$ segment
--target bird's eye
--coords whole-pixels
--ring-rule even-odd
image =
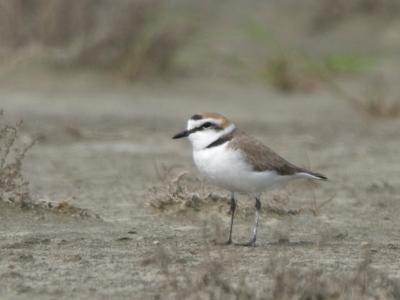
[[[203,124],[202,127],[204,128],[208,128],[212,126],[213,124],[211,122],[207,122]]]

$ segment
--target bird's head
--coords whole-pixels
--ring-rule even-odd
[[[205,148],[209,145],[217,140],[221,137],[231,132],[235,129],[235,125],[231,122],[225,117],[219,114],[215,113],[202,113],[193,115],[187,122],[187,129],[173,136],[173,139],[188,137],[188,138],[192,144],[194,150],[200,150]]]

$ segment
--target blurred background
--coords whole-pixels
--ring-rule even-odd
[[[400,82],[400,0],[234,0],[0,0],[0,110],[0,125],[25,122],[15,130],[0,126],[0,200],[2,185],[12,182],[1,178],[13,177],[12,199],[25,199],[55,208],[62,216],[40,209],[29,212],[2,207],[0,214],[2,249],[0,295],[33,294],[40,299],[63,298],[129,298],[133,295],[164,295],[159,265],[143,259],[159,249],[158,245],[172,249],[171,269],[187,268],[186,273],[195,276],[200,264],[208,261],[220,249],[207,244],[219,224],[225,233],[228,222],[225,203],[203,198],[194,204],[190,202],[203,185],[191,189],[179,186],[180,175],[165,185],[166,172],[177,165],[191,176],[198,176],[191,160],[191,146],[183,141],[172,141],[171,137],[186,126],[186,120],[195,113],[209,111],[222,113],[293,163],[327,175],[329,182],[314,189],[302,186],[289,187],[286,196],[266,196],[264,200],[278,199],[287,209],[277,218],[269,218],[271,211],[265,207],[260,235],[261,246],[251,251],[229,247],[218,260],[228,271],[214,273],[242,287],[242,277],[250,282],[248,292],[261,294],[279,276],[261,264],[285,251],[292,265],[308,269],[319,268],[335,276],[333,282],[359,267],[362,250],[371,249],[367,260],[390,277],[400,278],[397,261],[400,244],[400,180],[399,176]],[[240,238],[246,237],[253,217],[253,202],[243,201],[236,231]],[[15,145],[20,164],[3,164],[12,152],[8,145]],[[285,283],[276,282],[277,289],[293,286],[292,279]],[[148,190],[164,183],[156,196]],[[305,285],[296,277],[294,281],[300,291]],[[216,192],[210,185],[205,192]]]
[[[237,0],[211,1],[152,0],[148,1],[135,0],[99,1],[88,0],[78,1],[54,0],[2,0],[0,4],[0,34],[1,42],[0,57],[2,78],[15,76],[17,71],[27,67],[42,67],[42,72],[66,72],[73,77],[74,72],[89,71],[95,74],[108,74],[115,80],[134,82],[141,80],[177,80],[185,78],[209,78],[225,80],[256,81],[285,92],[311,92],[319,89],[325,80],[324,76],[347,79],[374,77],[377,85],[388,83],[396,70],[400,45],[399,28],[400,4],[395,0],[385,0],[315,1],[311,0],[293,1],[241,1]]]

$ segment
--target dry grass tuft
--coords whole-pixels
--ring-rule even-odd
[[[400,99],[388,99],[384,92],[385,87],[381,86],[386,83],[379,81],[372,84],[374,88],[373,90],[368,89],[365,96],[355,96],[350,93],[340,85],[335,82],[331,78],[327,76],[323,76],[324,81],[327,85],[331,92],[335,94],[346,101],[352,106],[358,110],[363,112],[372,117],[379,118],[396,118],[400,117]]]
[[[263,71],[263,77],[275,88],[280,91],[288,93],[296,91],[312,92],[320,88],[321,82],[316,71],[312,68],[305,59],[298,55],[289,55],[279,56],[268,60]]]
[[[384,98],[370,98],[366,103],[362,103],[358,102],[356,103],[360,109],[365,111],[368,115],[375,117],[382,118],[395,118],[400,117],[400,101],[394,102],[396,101],[389,101]]]
[[[35,143],[34,139],[24,145],[20,145],[19,140],[19,135],[22,122],[14,125],[3,124],[3,111],[0,111],[0,200],[13,203],[24,206],[31,202],[31,197],[29,191],[29,184],[22,174],[22,163],[26,154]]]
[[[319,299],[323,300],[334,299],[342,300],[347,299],[359,300],[363,299],[400,299],[400,284],[372,267],[370,256],[366,256],[353,271],[343,273],[343,271],[334,272],[321,269],[291,267],[289,259],[274,259],[266,263],[262,276],[266,278],[252,285],[249,284],[250,280],[246,278],[235,278],[231,276],[236,272],[229,271],[238,257],[231,257],[232,264],[226,262],[227,257],[206,248],[203,262],[195,266],[185,264],[185,261],[176,257],[176,250],[171,253],[160,247],[153,256],[145,261],[143,265],[154,264],[159,266],[162,277],[161,283],[155,296],[156,299],[261,299],[272,300],[279,299],[283,300],[298,299]]]
[[[169,6],[173,5],[162,0],[102,1],[84,0],[80,1],[58,0],[5,0],[0,2],[0,38],[2,42],[0,49],[0,55],[3,51],[6,63],[14,53],[26,53],[29,48],[36,47],[40,51],[35,51],[36,61],[50,62],[60,66],[83,66],[99,68],[117,73],[131,79],[146,75],[161,75],[172,70],[177,52],[184,46],[196,30],[195,13],[202,9],[202,5],[194,5],[192,11],[186,12],[186,18],[174,14],[177,9]],[[171,15],[165,16],[167,10]]]
[[[325,199],[318,201],[316,195],[313,193],[311,202],[298,208],[290,208],[290,199],[292,194],[297,194],[298,192],[297,188],[291,189],[289,186],[284,189],[278,190],[272,192],[272,199],[266,202],[265,209],[267,212],[272,213],[279,216],[285,216],[306,214],[310,214],[314,216],[320,216],[322,208],[326,206],[332,202],[337,194],[335,194]],[[313,183],[309,183],[312,185],[308,188],[312,188]]]
[[[302,48],[290,46],[286,43],[276,34],[268,29],[263,23],[255,22],[250,22],[245,28],[248,36],[265,48],[265,64],[262,64],[261,73],[266,82],[274,87],[279,91],[288,93],[297,91],[308,92],[313,92],[323,87],[327,77],[334,77],[346,75],[353,75],[363,73],[368,70],[378,62],[377,57],[351,53],[327,53],[318,55],[312,54]]]
[[[222,263],[223,259],[222,253],[218,253],[212,257],[209,249],[205,251],[206,260],[195,267],[195,272],[189,267],[185,265],[184,261],[178,259],[164,249],[160,247],[152,258],[151,263],[158,265],[162,275],[161,284],[158,291],[155,296],[156,299],[256,299],[256,291],[251,289],[244,280],[238,285],[225,278],[224,274],[227,270],[226,265]],[[145,264],[149,264],[148,259]]]
[[[228,197],[213,192],[199,179],[189,175],[186,171],[181,171],[176,168],[172,167],[161,166],[161,170],[157,170],[160,181],[160,184],[152,187],[149,190],[150,205],[160,211],[172,213],[181,213],[189,210],[194,211],[200,211],[203,206],[217,205],[226,206],[229,201]]]
[[[35,138],[24,144],[21,144],[20,133],[22,121],[15,125],[8,125],[3,122],[3,111],[0,109],[0,201],[15,205],[25,209],[48,210],[57,213],[77,217],[90,217],[101,218],[97,215],[92,213],[85,209],[82,209],[72,205],[65,201],[59,202],[55,202],[48,200],[36,200],[32,199],[29,189],[29,183],[22,174],[22,164],[26,154],[35,144],[36,140]]]
[[[54,213],[68,216],[76,218],[92,218],[101,220],[100,216],[86,209],[80,208],[73,205],[66,201],[56,202],[48,200],[42,200],[37,201],[29,203],[29,208],[39,210],[44,210],[54,212]]]
[[[330,274],[321,269],[304,269],[289,267],[285,263],[273,262],[266,269],[266,273],[272,276],[273,280],[273,284],[271,290],[271,294],[262,299],[351,299],[355,300],[368,299],[399,299],[400,295],[400,287],[399,282],[392,280],[382,273],[371,267],[371,260],[366,257],[357,267],[354,271],[343,274]]]
[[[318,1],[319,6],[312,20],[311,25],[312,31],[322,33],[333,28],[342,21],[353,18],[360,15],[371,16],[383,19],[388,20],[398,17],[400,10],[400,3],[396,0],[337,0],[333,1],[329,0]]]
[[[163,165],[157,171],[159,183],[149,188],[148,193],[149,202],[150,206],[164,213],[171,214],[191,212],[208,212],[210,208],[215,212],[222,212],[228,216],[229,212],[228,208],[230,201],[228,192],[222,193],[215,192],[213,188],[200,179],[189,174],[175,167],[168,167]],[[273,198],[265,197],[262,211],[266,213],[271,213],[280,216],[286,216],[306,214],[317,216],[321,213],[321,209],[330,203],[334,200],[335,195],[317,202],[316,196],[313,194],[313,201],[303,207],[297,208],[290,208],[290,198],[293,193],[297,193],[296,189],[292,190],[288,188],[275,191],[269,194]],[[239,207],[236,216],[253,216],[254,212],[254,200],[246,201],[241,201],[237,197]]]

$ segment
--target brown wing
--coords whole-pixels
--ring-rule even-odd
[[[248,163],[252,165],[254,171],[259,172],[270,170],[275,170],[278,174],[283,175],[292,175],[299,172],[303,172],[312,173],[304,169],[297,167],[284,159],[277,154],[272,150],[254,138],[241,131],[236,131],[230,143],[230,147],[234,149],[238,149],[242,151]]]

